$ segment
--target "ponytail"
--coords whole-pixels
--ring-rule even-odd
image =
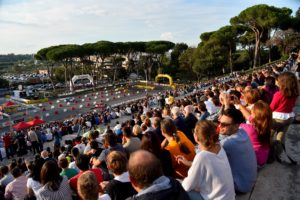
[[[181,143],[180,139],[177,134],[178,133],[173,133],[173,136],[176,142],[179,146],[180,151],[185,154],[190,154],[191,152],[187,146],[183,143]]]

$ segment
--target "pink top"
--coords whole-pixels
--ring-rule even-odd
[[[258,166],[259,165],[264,165],[267,161],[269,153],[270,148],[269,145],[265,144],[262,144],[258,139],[258,134],[256,130],[252,124],[248,124],[242,123],[241,125],[240,123],[240,128],[243,128],[246,132],[251,142],[255,152]]]
[[[283,95],[281,91],[279,91],[274,94],[273,99],[270,105],[271,110],[274,112],[289,113],[293,112],[293,109],[296,103],[297,97],[292,97],[288,98]]]

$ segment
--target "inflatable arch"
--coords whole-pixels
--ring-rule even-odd
[[[173,80],[171,76],[167,74],[158,74],[155,78],[155,82],[159,82],[157,81],[161,78],[167,78],[169,81],[169,85],[168,86],[174,89],[175,89],[175,84],[174,86]]]
[[[94,85],[93,79],[90,75],[86,74],[82,75],[77,75],[73,76],[73,78],[71,80],[73,83],[74,84],[76,80],[84,79],[88,79],[92,85],[93,83]],[[73,90],[72,86],[72,84],[70,81],[70,88],[71,92]]]

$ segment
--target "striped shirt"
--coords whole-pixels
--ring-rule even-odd
[[[37,195],[37,199],[48,200],[72,200],[71,190],[69,186],[67,177],[65,176],[63,176],[62,182],[61,182],[58,190],[57,191],[53,191],[49,188],[47,184],[42,187],[42,188],[38,190]]]
[[[17,200],[23,200],[26,194],[26,188],[27,178],[23,175],[16,178],[6,186],[5,191],[5,199],[10,200],[10,199]]]

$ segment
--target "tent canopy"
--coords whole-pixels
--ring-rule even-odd
[[[39,125],[45,123],[45,121],[39,118],[35,118],[34,120],[27,122],[27,123],[30,127],[33,126]]]
[[[19,130],[26,129],[30,127],[30,125],[28,123],[24,122],[20,122],[16,124],[13,126],[14,129]]]

